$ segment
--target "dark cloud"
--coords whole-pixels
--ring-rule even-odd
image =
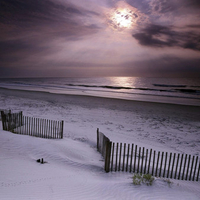
[[[83,24],[81,20],[83,18],[89,18],[94,16],[98,16],[98,13],[78,7],[70,3],[60,4],[55,1],[47,0],[0,0],[0,67],[6,66],[6,62],[13,65],[17,61],[22,61],[34,55],[49,55],[49,53],[57,52],[58,50],[57,46],[52,46],[52,42],[57,40],[68,41],[72,41],[77,40],[83,36],[96,33],[100,28],[96,25],[91,23]]]
[[[157,19],[158,18],[161,18],[159,17],[165,14],[169,14],[174,16],[187,15],[191,12],[194,14],[193,12],[195,9],[198,13],[199,11],[200,5],[200,1],[198,0],[154,0],[148,1],[150,0],[142,0],[144,1],[138,0],[127,0],[127,4],[128,3],[132,6],[137,8],[138,9],[142,12],[148,15],[153,15],[149,17],[151,18],[152,17],[155,21],[155,15]]]
[[[85,35],[87,30],[89,34],[94,30],[94,28],[98,29],[98,27],[93,24],[83,25],[80,19],[86,17],[96,16],[99,14],[92,11],[82,9],[71,4],[65,4],[61,5],[50,0],[27,0],[29,1],[21,0],[1,0],[0,5],[0,28],[4,29],[5,25],[7,25],[7,31],[4,31],[4,35],[5,37],[16,33],[20,34],[24,34],[28,31],[34,31],[41,32],[45,30],[45,28],[48,29],[48,32],[58,32],[58,38],[62,34],[67,36],[70,35],[78,35],[76,36],[82,35],[82,29]],[[79,31],[76,30],[79,29]]]
[[[193,0],[187,1],[189,0],[184,0],[184,2],[185,6],[192,7],[199,9],[200,7],[200,1],[198,0]]]
[[[187,49],[191,49],[193,50],[200,51],[200,37],[199,32],[183,31],[175,31],[174,32],[173,27],[169,27],[151,24],[152,25],[149,25],[138,33],[136,33],[132,35],[141,45],[151,47],[179,47]]]
[[[47,0],[39,1],[41,0],[30,0],[26,1],[22,0],[1,0],[0,5],[0,22],[8,24],[17,23],[17,25],[24,26],[32,26],[39,23],[45,24],[57,22],[64,21],[68,20],[69,23],[71,16],[72,15],[83,15],[83,12],[69,4],[68,6],[64,6],[59,4],[54,3],[53,1]]]

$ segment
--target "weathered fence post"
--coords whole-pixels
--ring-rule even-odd
[[[111,151],[112,141],[111,143],[108,139],[108,141],[106,141],[106,145],[105,160],[105,171],[108,172],[110,171],[110,161]]]
[[[3,130],[5,130],[5,116],[3,111],[1,111],[1,115],[2,123]]]

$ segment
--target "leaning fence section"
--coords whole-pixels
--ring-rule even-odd
[[[22,120],[23,116],[22,111],[21,111],[17,113],[11,113],[10,109],[9,111],[1,111],[1,115],[2,123],[3,130],[10,131],[16,129],[16,128],[21,126],[23,125],[23,121]]]
[[[11,113],[11,110],[4,109],[0,109],[0,112],[3,111],[3,112],[9,114],[7,113]],[[0,121],[2,120],[1,115],[0,113]]]
[[[62,139],[63,137],[63,127],[64,123],[63,121],[59,121],[44,119],[36,118],[25,116],[24,117],[22,112],[15,113],[11,113],[11,112],[6,113],[3,111],[1,111],[1,115],[2,121],[3,130],[9,131],[13,133],[38,137],[44,138],[55,139]]]
[[[139,147],[135,144],[117,143],[112,142],[102,133],[97,130],[97,149],[101,152],[105,159],[105,172],[114,171],[122,171],[129,172],[146,174],[150,174],[157,177],[162,177],[182,180],[197,181],[199,180],[200,166],[200,161],[198,156],[193,156],[186,154],[172,153],[156,151],[151,149],[150,150],[143,147]],[[98,141],[98,137],[101,138]]]

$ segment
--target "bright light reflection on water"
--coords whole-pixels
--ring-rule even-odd
[[[135,88],[137,84],[137,77],[110,77],[108,78],[111,83],[111,85],[116,86],[121,86],[126,87]]]

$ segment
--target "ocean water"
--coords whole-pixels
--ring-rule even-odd
[[[64,94],[83,95],[93,96],[114,98],[123,99],[144,101],[157,102],[200,106],[200,79],[176,78],[154,78],[132,77],[96,77],[94,78],[30,78],[0,79],[0,87],[7,88],[27,90],[43,91],[47,92]]]

